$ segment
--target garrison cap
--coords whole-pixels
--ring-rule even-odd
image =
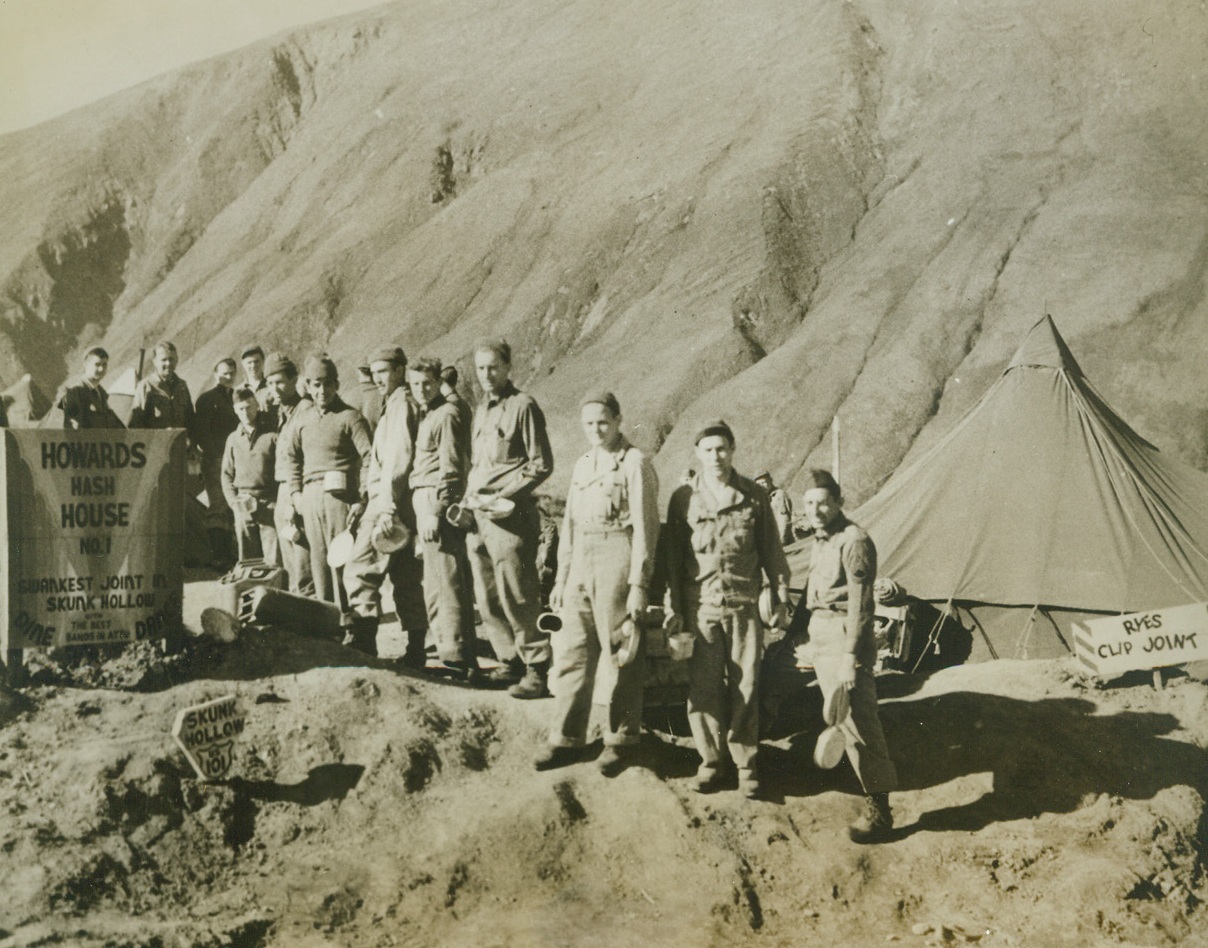
[[[296,376],[297,372],[296,366],[288,356],[280,352],[274,352],[266,358],[264,369],[265,377],[280,373]]]
[[[716,419],[708,422],[699,429],[694,438],[694,445],[699,444],[700,441],[707,437],[716,435],[725,437],[729,442],[732,447],[736,444],[735,439],[732,429],[724,420]]]
[[[840,486],[829,471],[822,469],[808,469],[804,475],[804,491],[817,488],[826,489],[837,499],[841,497]]]
[[[371,367],[374,363],[381,362],[390,363],[399,366],[403,366],[407,364],[407,358],[402,348],[397,346],[390,347],[388,346],[373,350],[367,357],[367,364]]]
[[[609,391],[594,391],[587,394],[581,401],[581,407],[591,404],[600,404],[609,410],[613,417],[619,417],[621,413],[619,403],[615,395]]]
[[[326,353],[317,353],[308,357],[305,364],[305,376],[306,380],[327,381],[334,381],[338,383],[338,371],[333,360]]]

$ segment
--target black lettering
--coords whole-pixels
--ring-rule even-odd
[[[130,447],[130,451],[131,461],[130,466],[135,469],[140,469],[146,466],[145,444],[142,442],[134,442]]]

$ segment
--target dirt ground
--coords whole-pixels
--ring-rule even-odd
[[[847,841],[844,828],[857,810],[858,788],[848,764],[824,773],[809,762],[819,717],[817,692],[809,688],[769,723],[763,754],[769,799],[750,803],[734,792],[699,797],[686,787],[696,763],[681,714],[652,710],[640,764],[609,781],[589,763],[539,774],[530,763],[542,740],[548,705],[398,672],[389,659],[368,660],[335,644],[267,629],[225,646],[196,640],[169,657],[147,643],[108,657],[31,656],[29,686],[0,696],[0,947],[66,944],[83,946],[706,945],[1204,945],[1208,693],[1203,674],[1174,673],[1160,692],[1143,676],[1102,685],[1082,679],[1071,662],[997,662],[881,679],[882,715],[902,783],[892,800],[900,830],[890,843],[862,848]],[[240,697],[248,720],[230,780],[199,782],[169,736],[178,709],[228,693]],[[381,642],[387,656],[400,649],[388,626]]]

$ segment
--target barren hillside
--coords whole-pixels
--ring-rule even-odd
[[[292,350],[326,345],[347,365],[382,338],[464,363],[476,335],[505,332],[517,345],[519,376],[547,405],[563,478],[578,444],[573,409],[583,390],[601,384],[617,389],[637,442],[659,451],[666,480],[684,468],[694,423],[720,413],[737,427],[744,470],[765,466],[788,482],[811,456],[828,454],[826,431],[836,412],[844,423],[844,479],[857,500],[979,395],[1038,316],[1051,312],[1090,376],[1142,434],[1202,468],[1208,465],[1208,396],[1200,380],[1208,336],[1204,287],[1208,221],[1208,15],[1197,1],[890,3],[881,0],[706,2],[410,0],[277,38],[154,81],[0,142],[0,189],[8,224],[0,236],[0,381],[28,372],[49,391],[75,366],[71,350],[103,339],[120,368],[161,335],[177,339],[196,391],[215,358],[251,339]]]

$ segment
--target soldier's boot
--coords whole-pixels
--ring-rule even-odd
[[[549,662],[539,662],[527,666],[523,677],[519,682],[508,689],[508,693],[514,698],[525,699],[534,699],[547,697],[550,693],[547,686]]]
[[[848,829],[849,836],[853,842],[864,844],[884,842],[891,838],[893,827],[893,818],[888,799],[888,793],[873,793],[865,796],[864,810],[860,816]]]
[[[597,768],[606,777],[614,777],[618,775],[629,766],[633,759],[635,747],[628,745],[606,745],[596,761]]]
[[[427,628],[416,630],[407,630],[407,645],[405,651],[400,660],[401,665],[406,668],[417,670],[423,670],[427,664],[427,655],[425,642],[427,635]]]
[[[497,686],[514,684],[520,680],[524,674],[525,668],[521,659],[515,657],[502,662],[498,667],[489,670],[486,676],[488,682]]]
[[[378,619],[374,617],[353,616],[345,635],[343,644],[373,657],[378,657],[377,642]]]

